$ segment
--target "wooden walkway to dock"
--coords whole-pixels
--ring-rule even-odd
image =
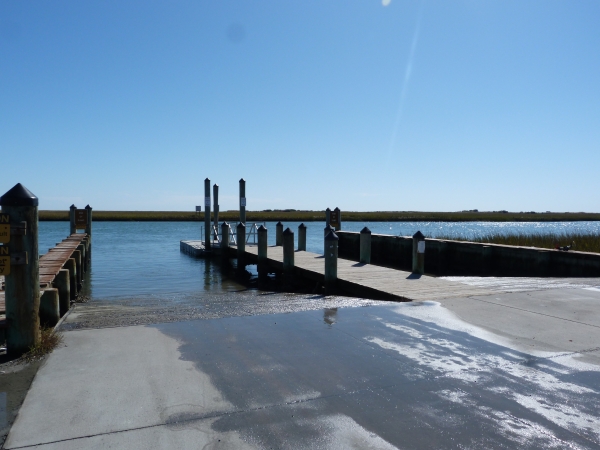
[[[40,295],[43,294],[44,289],[52,288],[54,280],[59,272],[65,265],[68,260],[73,257],[73,253],[77,250],[80,245],[84,244],[84,254],[80,256],[80,261],[78,269],[79,273],[75,275],[80,281],[82,273],[87,266],[87,256],[85,253],[89,248],[87,244],[88,235],[84,233],[74,233],[65,239],[39,258],[40,288]],[[0,320],[4,320],[5,308],[5,292],[4,277],[0,277]]]
[[[416,275],[409,272],[338,258],[338,287],[345,293],[359,297],[379,299],[392,299],[408,301],[434,300],[448,298],[488,295],[499,292],[487,288],[469,285],[459,282],[446,280],[425,275]],[[314,253],[302,251],[295,251],[294,255],[295,271],[297,275],[316,282],[324,283],[324,256]],[[269,246],[267,253],[269,267],[278,272],[283,271],[283,246]],[[202,256],[204,249],[201,241],[181,241],[180,247],[182,252],[194,256]],[[253,264],[257,262],[258,247],[253,245],[246,245],[246,264]],[[233,244],[229,249],[229,255],[233,258],[237,258],[237,247]],[[220,249],[216,247],[214,251],[219,254]]]

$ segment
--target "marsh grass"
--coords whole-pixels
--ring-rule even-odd
[[[52,328],[41,328],[41,336],[40,343],[30,348],[29,352],[23,355],[23,358],[28,362],[34,361],[39,359],[53,351],[56,347],[62,343],[63,339],[62,333],[56,331]]]
[[[451,236],[436,236],[437,239],[457,240],[484,243],[500,244],[504,245],[534,247],[552,249],[567,246],[574,244],[571,250],[575,251],[600,253],[600,234],[580,233],[538,233],[526,234],[511,234],[507,235],[497,234],[489,234],[470,239]]]
[[[418,221],[441,222],[463,222],[476,221],[499,222],[539,222],[562,221],[600,221],[600,213],[564,213],[506,212],[423,212],[401,211],[380,211],[362,212],[342,211],[342,222],[346,221],[353,222],[359,221],[366,222],[403,222]],[[93,221],[204,221],[204,212],[200,213],[185,211],[102,211],[93,210]],[[325,211],[310,211],[287,209],[281,210],[247,211],[247,222],[284,221],[302,222],[325,221]],[[40,221],[69,221],[69,210],[59,211],[42,210],[38,213]],[[219,215],[220,221],[235,222],[239,220],[239,211],[222,211]]]

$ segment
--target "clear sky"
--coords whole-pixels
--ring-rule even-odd
[[[192,210],[203,202],[203,179],[220,185],[220,210],[237,209],[238,179],[247,179],[248,210],[296,208],[303,209],[456,211],[465,209],[527,211],[600,211],[600,0],[420,0],[102,1],[1,1],[0,13],[0,195],[20,181],[40,198],[40,209],[66,209],[73,203],[102,210]]]

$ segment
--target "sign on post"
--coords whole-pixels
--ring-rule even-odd
[[[425,253],[425,241],[418,241],[417,246],[417,253]]]
[[[0,243],[5,244],[10,242],[10,218],[8,214],[0,214]]]
[[[1,275],[5,276],[10,274],[10,266],[11,268],[10,260],[10,256],[8,247],[2,246],[0,246],[0,275]]]
[[[201,212],[202,208],[201,206],[196,206],[196,212]]]
[[[205,207],[210,207],[211,205],[211,201],[210,197],[205,197]]]
[[[87,210],[83,209],[76,209],[75,214],[75,225],[76,229],[85,229],[87,226]]]
[[[242,207],[246,207],[246,198],[244,197],[240,197],[240,206]]]
[[[338,211],[335,210],[330,212],[330,226],[335,227],[339,226],[339,215]]]

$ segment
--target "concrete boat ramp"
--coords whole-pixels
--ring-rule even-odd
[[[187,313],[176,315],[174,306],[156,301],[149,312],[144,301],[78,305],[64,322],[64,344],[51,354],[37,375],[5,443],[5,448],[73,449],[92,448],[158,449],[163,448],[243,449],[561,448],[600,449],[600,280],[576,280],[542,286],[533,279],[519,293],[487,287],[481,280],[438,280],[436,286],[453,286],[446,291],[430,288],[423,300],[399,303],[348,298],[282,294],[252,291],[185,299],[178,306]],[[462,284],[467,295],[455,295]],[[117,326],[110,318],[120,316]]]

